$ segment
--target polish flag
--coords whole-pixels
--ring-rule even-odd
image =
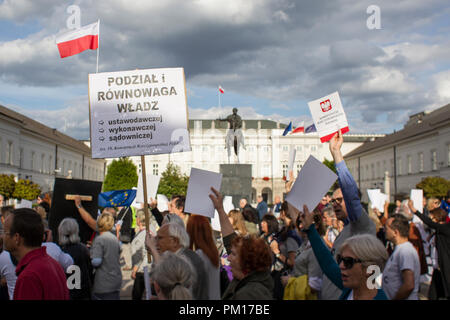
[[[98,49],[99,25],[99,20],[98,22],[85,26],[75,30],[70,31],[56,37],[56,42],[61,58],[63,58],[78,54],[88,49],[94,50]]]
[[[220,93],[224,94],[224,90],[220,85],[218,88]]]
[[[294,129],[291,133],[292,134],[302,132],[304,132],[304,126],[302,122],[301,126],[298,127]]]

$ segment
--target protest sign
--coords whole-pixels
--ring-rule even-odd
[[[290,179],[290,173],[293,169],[294,163],[295,161],[296,151],[295,147],[292,147],[290,150],[288,166],[287,176],[286,177],[286,181],[289,181]]]
[[[168,209],[168,205],[169,201],[167,197],[166,196],[161,194],[157,194],[157,199],[156,197],[157,203],[157,207],[160,212],[167,211]]]
[[[23,208],[30,208],[31,210],[32,206],[32,201],[27,200],[23,199],[22,199],[20,203],[18,203],[15,207],[16,209]]]
[[[303,212],[303,205],[306,205],[311,213],[322,198],[337,179],[337,175],[313,156],[309,156],[309,157],[300,171],[291,190],[286,197],[286,200],[297,209]]]
[[[109,158],[178,152],[191,151],[190,140],[188,130],[187,104],[184,72],[184,68],[166,68],[89,74],[89,97],[92,158]]]
[[[224,196],[223,201],[223,207],[226,214],[228,215],[229,212],[234,209],[234,206],[232,200],[232,196]],[[220,221],[218,212],[215,210],[214,216],[211,221],[211,225],[213,230],[217,231],[221,231]]]
[[[213,218],[215,210],[213,203],[208,195],[212,194],[211,187],[215,188],[216,190],[220,190],[222,179],[222,174],[214,172],[193,168],[192,168],[188,184],[184,212],[201,215],[208,217]]]
[[[314,123],[322,143],[329,141],[340,128],[343,134],[349,131],[348,124],[345,113],[340,100],[338,92],[335,92],[331,94],[319,99],[309,102],[308,105],[310,109]]]
[[[382,194],[380,189],[367,189],[368,197],[371,203],[371,207],[372,209],[376,208],[382,213],[384,213],[384,205],[387,200],[388,202],[388,196],[383,193]]]
[[[410,198],[413,202],[413,205],[415,209],[422,213],[423,213],[423,190],[421,189],[412,189],[410,193]]]
[[[160,180],[160,176],[148,174],[146,175],[147,179],[147,191],[148,199],[150,198],[154,200],[156,199],[157,190],[159,185]],[[138,181],[137,192],[135,202],[138,203],[144,203],[143,190],[143,184],[142,175],[139,175]]]

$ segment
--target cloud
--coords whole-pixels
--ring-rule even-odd
[[[120,0],[102,1],[81,0],[74,2],[81,7],[82,25],[100,19],[100,71],[112,71],[161,67],[184,67],[188,83],[199,88],[211,88],[220,83],[228,92],[268,100],[268,114],[288,113],[291,101],[309,101],[339,90],[347,114],[352,114],[351,123],[357,127],[364,129],[363,121],[378,129],[399,126],[397,120],[426,107],[436,107],[448,102],[447,78],[450,43],[447,37],[449,29],[444,20],[450,12],[448,0],[377,1],[381,11],[381,30],[368,30],[366,26],[367,8],[372,1],[304,1],[276,0],[252,1],[234,0],[219,2],[209,0],[187,1],[135,1],[131,4]],[[24,38],[0,43],[0,78],[11,85],[61,89],[69,85],[86,85],[87,74],[95,71],[95,52],[87,51],[76,56],[60,60],[53,36],[66,28],[66,9],[69,4],[58,1],[5,0],[0,5],[0,17],[20,24],[35,18],[42,28]],[[264,112],[254,104],[247,112],[256,117]],[[200,116],[208,114],[214,117],[215,108],[205,108]],[[197,97],[196,93],[188,88],[190,97]],[[384,124],[387,118],[393,124]]]

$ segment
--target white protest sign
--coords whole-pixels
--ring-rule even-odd
[[[16,209],[23,208],[30,208],[31,210],[32,206],[32,201],[27,200],[23,199],[22,199],[20,203],[15,206]]]
[[[295,161],[296,151],[295,147],[292,147],[290,151],[289,157],[288,168],[286,179],[286,181],[289,181],[290,179],[289,175],[290,173],[293,169],[294,163]]]
[[[310,212],[312,212],[325,194],[337,179],[337,175],[331,170],[314,157],[310,155],[298,175],[291,190],[286,197],[286,200],[297,209],[303,212],[303,205],[307,205]]]
[[[373,209],[375,208],[380,209],[379,206],[380,200],[379,200],[381,196],[380,193],[380,189],[367,189],[368,197],[371,203],[371,208]]]
[[[160,212],[167,211],[168,209],[168,205],[169,201],[167,197],[165,195],[157,194],[157,207]]]
[[[147,193],[147,198],[148,200],[152,199],[156,199],[157,190],[159,185],[160,180],[160,176],[148,174],[146,175]],[[143,191],[143,187],[142,174],[140,174],[138,180],[137,192],[136,197],[136,202],[139,203],[144,203]]]
[[[188,213],[201,215],[213,218],[215,210],[213,203],[208,195],[212,194],[211,187],[215,188],[216,190],[220,190],[222,179],[222,174],[195,168],[191,168],[190,179],[189,177],[184,211]]]
[[[188,120],[184,68],[168,68],[166,69],[153,69],[89,74],[89,97],[92,158],[111,158],[152,154],[165,154],[175,152],[191,151],[188,129]]]
[[[309,102],[308,105],[311,112],[314,123],[322,143],[329,141],[340,128],[342,133],[343,134],[349,131],[348,123],[346,117],[338,92],[335,92],[331,94],[319,99]]]
[[[415,209],[422,213],[423,213],[423,190],[421,189],[412,189],[410,193],[410,198],[413,202],[413,205]]]
[[[232,201],[232,197],[230,196],[225,196],[223,200],[223,205],[225,213],[228,214],[231,210],[235,209],[233,204]],[[219,216],[217,210],[215,210],[214,217],[213,219],[212,217],[211,223],[212,229],[216,231],[221,231],[220,221]]]

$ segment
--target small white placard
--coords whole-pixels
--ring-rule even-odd
[[[223,200],[223,205],[225,213],[228,215],[228,214],[231,210],[235,209],[233,204],[232,201],[232,197],[230,196],[225,196]],[[215,210],[214,217],[213,219],[212,217],[211,223],[212,229],[216,231],[221,231],[220,221],[217,210]]]
[[[322,143],[329,141],[340,128],[342,133],[343,134],[349,131],[348,123],[346,117],[338,92],[335,92],[326,96],[307,103],[311,112],[314,123]]]
[[[423,190],[421,189],[412,189],[410,194],[410,198],[413,202],[413,205],[415,209],[422,213],[423,213]]]
[[[32,206],[32,201],[27,200],[23,199],[22,199],[20,203],[16,205],[15,209],[24,208],[30,208],[31,210]]]
[[[311,212],[313,211],[322,198],[337,179],[337,175],[331,170],[314,157],[310,155],[309,157],[300,171],[291,190],[287,195],[286,200],[297,209],[303,212],[303,205],[306,205]]]
[[[289,176],[290,173],[293,169],[294,164],[295,160],[296,153],[296,149],[293,145],[293,147],[291,147],[289,156],[288,169],[286,179],[286,181],[289,181],[290,177]]]
[[[160,212],[167,211],[168,209],[168,205],[169,201],[167,197],[166,196],[161,194],[157,194],[157,207]]]
[[[157,190],[159,185],[160,180],[160,176],[148,174],[146,175],[147,191],[147,201],[150,202],[150,198],[152,199],[156,199]],[[136,199],[135,201],[138,203],[144,203],[143,191],[143,187],[142,174],[139,174],[137,190]]]
[[[213,218],[215,210],[213,203],[209,197],[212,192],[211,187],[215,188],[216,190],[220,190],[222,179],[222,174],[210,171],[203,170],[195,168],[191,168],[191,171],[186,196],[185,207],[184,211],[188,213],[201,215]]]

